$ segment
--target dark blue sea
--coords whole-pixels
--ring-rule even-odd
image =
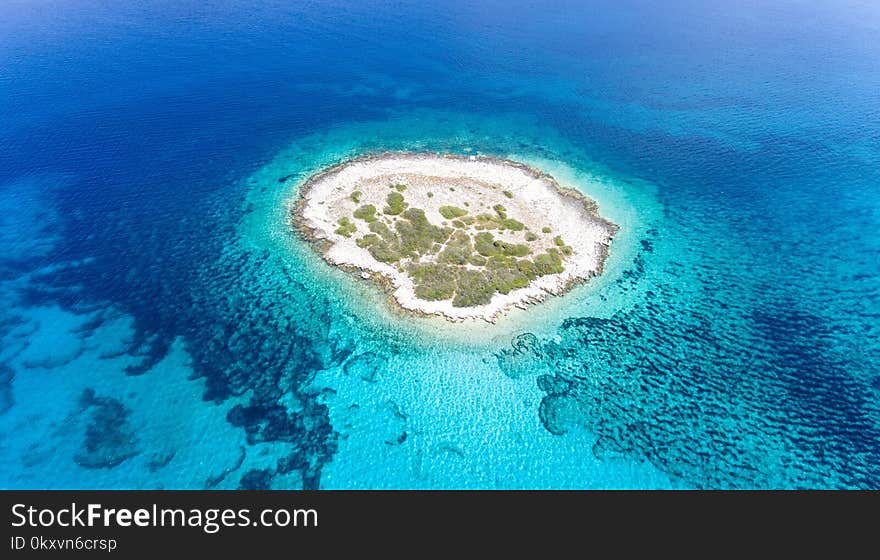
[[[880,488],[880,5],[870,0],[745,2],[735,1],[391,2],[4,0],[0,13],[0,488]],[[378,288],[328,265],[291,228],[288,209],[311,174],[352,157],[389,149],[506,157],[538,167],[599,202],[600,213],[620,225],[603,274],[569,293],[477,327],[401,315]]]

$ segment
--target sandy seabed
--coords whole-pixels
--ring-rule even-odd
[[[479,319],[493,322],[508,310],[542,301],[550,295],[561,295],[574,285],[600,273],[618,226],[599,216],[596,203],[577,191],[563,188],[548,174],[518,162],[482,156],[467,157],[426,153],[384,153],[350,160],[316,174],[305,182],[291,208],[294,226],[320,251],[327,262],[375,281],[388,290],[401,308],[417,314],[438,315],[452,321]],[[336,233],[341,218],[351,216],[355,209],[367,203],[382,209],[391,184],[406,184],[405,198],[410,207],[423,209],[434,224],[441,225],[438,208],[447,205],[467,208],[474,213],[491,211],[494,204],[503,204],[509,216],[523,223],[528,231],[539,233],[539,239],[532,244],[533,251],[553,247],[556,236],[561,237],[573,252],[564,259],[564,272],[539,277],[523,288],[513,290],[506,294],[496,293],[488,304],[468,307],[454,307],[451,300],[429,301],[418,298],[411,277],[394,266],[377,261],[366,249],[357,246],[356,239],[369,231],[363,222],[352,220],[358,227],[357,234],[347,237]],[[494,233],[497,239],[514,243],[523,241],[525,231]],[[357,203],[351,196],[354,191],[361,191]],[[540,234],[545,227],[552,228],[552,234]]]

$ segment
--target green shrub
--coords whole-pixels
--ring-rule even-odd
[[[363,194],[361,191],[358,190],[351,193],[350,198],[353,202],[358,203],[359,203],[361,198]]]
[[[518,260],[508,257],[493,257],[488,260],[486,267],[487,281],[492,285],[495,290],[505,294],[509,293],[511,290],[527,286],[530,280],[518,267]]]
[[[487,262],[486,267],[490,269],[502,269],[506,268],[515,267],[517,260],[515,258],[501,254],[487,258]]]
[[[397,236],[390,230],[386,224],[380,221],[374,221],[369,224],[369,228],[371,232],[378,234],[385,242],[396,240]]]
[[[455,294],[452,305],[456,307],[467,307],[488,304],[495,292],[494,288],[481,271],[465,269],[461,269],[459,272],[457,288]]]
[[[441,206],[438,211],[444,218],[448,219],[452,219],[459,218],[468,214],[467,210],[462,209],[454,206]]]
[[[456,265],[464,265],[468,260],[472,253],[473,249],[469,235],[463,231],[460,230],[453,233],[446,244],[446,246],[440,253],[437,258],[438,262]]]
[[[453,219],[452,224],[455,228],[463,229],[466,227],[464,223],[460,220],[454,220]]]
[[[509,191],[505,190],[504,189],[503,194],[508,198],[513,198],[513,193]]]
[[[431,225],[422,209],[412,208],[405,211],[402,219],[395,222],[395,227],[399,236],[402,254],[406,256],[413,256],[431,253],[435,243],[444,244],[451,233],[452,229]]]
[[[380,238],[376,234],[370,233],[356,240],[356,243],[359,247],[364,248],[368,247],[376,243],[380,242]]]
[[[525,256],[531,253],[530,249],[527,245],[521,244],[510,244],[504,243],[502,246],[503,253],[508,256],[521,257]]]
[[[556,236],[554,240],[554,243],[559,247],[561,247],[565,245],[564,241],[561,236]]]
[[[387,263],[394,263],[400,260],[402,256],[398,245],[383,241],[369,245],[368,250],[373,257],[373,258],[380,262]]]
[[[507,218],[503,220],[502,224],[504,229],[507,229],[513,231],[521,231],[525,229],[525,225],[516,220]]]
[[[363,220],[367,222],[372,222],[376,220],[376,210],[375,206],[370,204],[371,205],[365,205],[360,207],[354,211],[353,216],[355,218]]]
[[[397,190],[398,192],[402,192],[406,190],[408,186],[401,184],[392,184],[390,187],[393,189]]]
[[[498,204],[493,206],[493,208],[498,215],[502,220],[507,218],[505,206]]]
[[[549,227],[546,226],[542,228],[542,232],[545,233],[551,233],[552,231],[553,230]]]
[[[378,261],[386,263],[393,263],[399,261],[402,256],[399,239],[397,235],[392,231],[388,227],[385,223],[377,220],[369,223],[369,228],[373,234],[377,234],[378,238],[369,244],[367,248],[371,255]]]
[[[409,271],[415,285],[415,293],[418,298],[431,301],[444,300],[451,298],[455,292],[458,276],[458,272],[455,267],[441,264],[426,264],[422,265],[411,265]]]
[[[528,231],[525,235],[525,240],[531,242],[538,240],[538,236],[532,232]]]
[[[491,257],[500,255],[520,257],[530,254],[531,250],[527,245],[510,243],[500,240],[496,240],[490,232],[479,232],[474,238],[474,246],[476,251],[481,255],[487,257]]]
[[[434,194],[433,192],[427,192],[427,197],[429,198],[433,198]]]
[[[491,233],[485,232],[479,232],[474,237],[474,248],[481,256],[489,257],[500,254],[501,250],[496,246],[494,237]]]
[[[403,195],[398,192],[392,192],[385,198],[388,206],[383,209],[383,213],[389,215],[399,215],[409,206],[404,200]]]
[[[357,227],[352,223],[351,223],[347,217],[343,217],[338,220],[339,227],[334,232],[345,237],[349,237],[357,231]]]
[[[554,249],[548,249],[546,252],[534,258],[534,269],[537,276],[559,273],[563,272],[564,268],[558,252]]]
[[[529,280],[535,279],[538,275],[535,265],[532,261],[526,259],[522,259],[517,261],[516,266],[517,270],[525,276]]]
[[[468,261],[469,263],[475,266],[484,266],[487,262],[487,258],[475,253],[473,253],[469,256]]]
[[[501,223],[497,217],[492,215],[486,214],[479,214],[476,218],[477,223],[475,227],[479,230],[483,230],[502,229]]]
[[[476,228],[480,230],[506,229],[513,231],[521,231],[525,229],[525,225],[514,219],[503,216],[499,212],[499,215],[495,216],[487,214],[480,214],[476,216],[477,224]]]

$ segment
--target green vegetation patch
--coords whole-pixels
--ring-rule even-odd
[[[494,214],[469,215],[467,211],[454,206],[443,206],[438,211],[453,227],[432,225],[421,208],[410,208],[397,189],[387,195],[383,213],[391,218],[381,218],[375,206],[367,204],[355,209],[353,217],[367,222],[370,232],[355,240],[358,246],[368,251],[377,261],[394,265],[399,270],[409,274],[414,283],[416,297],[428,301],[451,300],[454,307],[470,307],[489,303],[495,293],[506,294],[513,290],[526,287],[533,280],[543,275],[560,273],[564,270],[562,257],[573,252],[558,235],[553,241],[557,246],[534,256],[529,244],[510,242],[498,238],[489,230],[518,231],[525,229],[523,224],[508,217],[503,205],[493,205]],[[347,218],[340,218],[337,233],[349,237],[358,231],[356,225]],[[527,230],[525,241],[537,241],[539,236]],[[466,228],[472,224],[479,230],[473,236]]]
[[[476,216],[476,223],[475,227],[479,230],[496,229],[501,229],[500,220],[495,216],[487,214],[480,214]]]
[[[405,202],[403,195],[398,192],[391,192],[386,198],[387,206],[383,209],[383,213],[387,215],[400,215],[408,207],[408,203]]]
[[[480,232],[474,236],[474,246],[476,251],[481,255],[485,257],[491,257],[500,255],[521,257],[530,254],[531,250],[527,245],[510,243],[500,240],[495,239],[491,233],[487,232]]]
[[[522,288],[528,285],[530,281],[529,277],[521,271],[517,265],[517,260],[509,257],[493,257],[488,260],[486,267],[486,275],[488,283],[497,291],[505,294],[509,293],[512,289]]]
[[[503,220],[502,224],[504,228],[513,231],[521,231],[525,229],[525,225],[514,219],[508,218]]]
[[[378,261],[389,264],[397,262],[401,259],[401,254],[398,246],[383,241],[369,245],[368,250],[372,257]]]
[[[438,262],[447,264],[462,265],[466,263],[473,252],[473,248],[470,236],[464,231],[458,230],[453,233],[446,244],[446,246],[439,254],[437,258]]]
[[[407,186],[403,184],[394,184],[390,185],[390,188],[394,189],[399,192],[401,192],[401,193],[407,189]]]
[[[444,244],[452,232],[451,228],[445,228],[433,225],[428,221],[422,209],[413,208],[406,210],[403,214],[403,218],[395,223],[395,227],[399,235],[401,250],[404,256],[413,257],[431,253],[435,244]]]
[[[541,276],[550,274],[561,273],[564,269],[560,255],[556,250],[551,248],[544,253],[535,257],[534,262],[535,268],[534,268],[536,276]]]
[[[350,237],[357,231],[357,227],[346,217],[342,217],[338,221],[339,226],[334,232],[345,237]]]
[[[497,215],[483,214],[476,215],[476,229],[481,230],[500,230],[521,231],[525,229],[525,225],[514,219],[506,217],[505,213],[496,211]]]
[[[554,239],[555,244],[564,255],[569,256],[573,254],[573,247],[566,245],[562,237],[557,235]]]
[[[370,222],[369,229],[376,235],[376,239],[368,242],[367,248],[370,253],[377,261],[385,263],[393,263],[399,261],[402,256],[402,254],[398,237],[385,223],[378,221]]]
[[[491,233],[485,232],[479,232],[474,237],[474,248],[482,256],[488,257],[500,254],[498,247],[494,243],[494,237]]]
[[[534,260],[522,259],[504,255],[497,255],[487,258],[472,254],[466,262],[482,268],[474,269],[464,267],[445,260],[444,262],[410,265],[409,272],[415,286],[415,295],[421,299],[435,301],[452,299],[453,307],[468,307],[488,304],[495,293],[506,294],[513,290],[526,287],[531,281],[540,276],[561,272],[563,269],[561,259],[554,248],[547,252],[537,256]]]
[[[488,304],[495,292],[494,287],[488,282],[485,274],[480,270],[461,269],[459,273],[457,285],[454,298],[451,304],[455,307],[468,307]]]
[[[384,222],[376,221],[369,224],[370,231],[377,234],[381,237],[383,241],[391,241],[396,239],[396,236]]]
[[[546,226],[542,228],[542,232],[545,233],[551,233],[552,231],[553,230],[549,227]]]
[[[468,211],[454,206],[441,206],[438,210],[443,217],[447,219],[453,219],[462,217],[468,214]]]
[[[432,301],[446,300],[452,298],[457,287],[459,274],[456,267],[439,264],[424,264],[420,265],[410,265],[409,272],[415,284],[415,295],[421,299]]]
[[[359,203],[361,198],[363,194],[361,191],[358,190],[351,193],[350,198],[353,202],[358,203]]]
[[[363,220],[367,222],[372,222],[376,220],[376,209],[374,205],[370,204],[359,207],[354,212],[352,217]]]
[[[522,257],[531,253],[531,249],[527,245],[523,244],[514,244],[502,243],[504,254],[508,256]]]
[[[365,248],[380,242],[380,238],[375,234],[371,233],[367,234],[356,240],[357,247]]]
[[[514,196],[512,192],[505,190],[504,189],[503,194],[508,198],[513,198],[513,196]]]

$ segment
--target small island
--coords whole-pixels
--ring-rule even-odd
[[[512,307],[524,308],[551,295],[561,295],[579,282],[601,273],[617,225],[599,216],[597,204],[576,191],[561,188],[552,177],[536,169],[514,161],[478,156],[467,157],[426,153],[386,153],[349,160],[310,177],[303,186],[292,209],[292,224],[331,264],[380,283],[403,309],[419,314],[439,315],[451,321],[481,319],[492,322]]]

